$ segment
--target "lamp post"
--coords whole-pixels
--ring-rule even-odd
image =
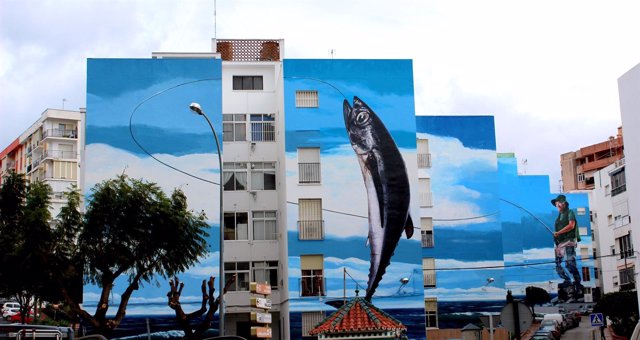
[[[210,127],[214,137],[218,155],[219,169],[220,178],[219,179],[219,215],[220,235],[219,250],[220,248],[219,261],[219,272],[220,270],[219,287],[220,302],[219,309],[219,335],[224,336],[224,316],[225,312],[224,299],[224,263],[223,259],[224,239],[223,199],[223,173],[222,169],[223,165],[219,139],[218,139],[217,134],[210,120],[199,104],[194,102],[189,106],[192,111],[197,114],[204,117]]]

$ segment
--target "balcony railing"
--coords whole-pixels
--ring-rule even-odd
[[[326,296],[325,288],[326,286],[326,278],[319,276],[306,276],[299,279],[299,286],[300,290],[299,292],[301,297],[313,297]]]
[[[77,155],[78,154],[74,151],[58,150],[50,150],[46,151],[43,157],[43,158],[64,159],[75,159]]]
[[[43,134],[43,138],[52,137],[73,138],[77,138],[77,130],[57,129],[46,129]]]
[[[615,196],[621,193],[626,191],[626,184],[624,184],[622,185],[612,189],[611,192],[611,196]]]
[[[418,167],[419,169],[430,168],[431,166],[431,154],[429,153],[418,153]]]
[[[435,288],[436,286],[436,275],[434,271],[432,270],[425,270],[423,274],[424,283],[424,287],[431,288]]]
[[[422,247],[429,248],[435,247],[434,246],[434,244],[433,233],[429,231],[424,231],[424,229],[421,233],[422,239]]]
[[[299,239],[302,240],[324,240],[324,232],[323,228],[324,222],[323,220],[299,220],[297,224],[298,224]]]
[[[299,163],[299,184],[317,184],[321,183],[321,178],[320,163]]]
[[[433,206],[432,193],[430,192],[426,192],[428,193],[419,193],[420,202],[420,206],[423,207],[431,207]]]

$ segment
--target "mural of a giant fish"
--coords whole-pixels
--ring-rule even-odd
[[[346,99],[343,103],[343,112],[346,129],[352,146],[358,158],[366,189],[368,202],[368,217],[369,225],[368,242],[371,251],[369,275],[365,300],[370,300],[374,293],[388,266],[404,230],[408,239],[413,235],[413,223],[409,214],[410,204],[410,190],[409,181],[405,164],[401,154],[392,137],[379,117],[362,101],[357,97],[353,98],[353,108]]]

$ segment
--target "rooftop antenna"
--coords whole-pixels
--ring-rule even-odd
[[[527,166],[528,161],[529,160],[525,159],[522,161],[523,167],[523,173],[526,174],[527,172],[526,168]]]
[[[334,59],[335,49],[330,49],[329,52],[331,56],[331,59]]]
[[[66,98],[63,98],[62,101],[62,110],[64,110],[65,106],[65,102],[67,101]]]

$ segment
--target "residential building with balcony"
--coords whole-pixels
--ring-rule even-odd
[[[562,192],[568,192],[578,190],[590,190],[594,188],[595,183],[594,174],[598,171],[624,157],[624,144],[622,127],[619,127],[616,136],[612,136],[606,141],[583,147],[576,151],[568,152],[561,155],[561,168]]]
[[[589,194],[596,245],[594,252],[597,259],[597,278],[603,294],[619,291],[635,290],[636,276],[635,272],[636,253],[632,242],[633,226],[634,222],[630,213],[629,205],[630,201],[626,183],[626,167],[625,163],[626,157],[597,172],[595,178],[595,187]]]
[[[25,131],[0,154],[0,162],[3,175],[11,170],[24,174],[28,182],[41,181],[50,185],[52,189],[51,205],[50,209],[53,217],[57,216],[61,208],[66,202],[63,192],[76,188],[82,191],[83,183],[81,168],[84,140],[84,130],[85,116],[84,111],[77,111],[53,109],[47,109],[42,113],[40,118]]]

